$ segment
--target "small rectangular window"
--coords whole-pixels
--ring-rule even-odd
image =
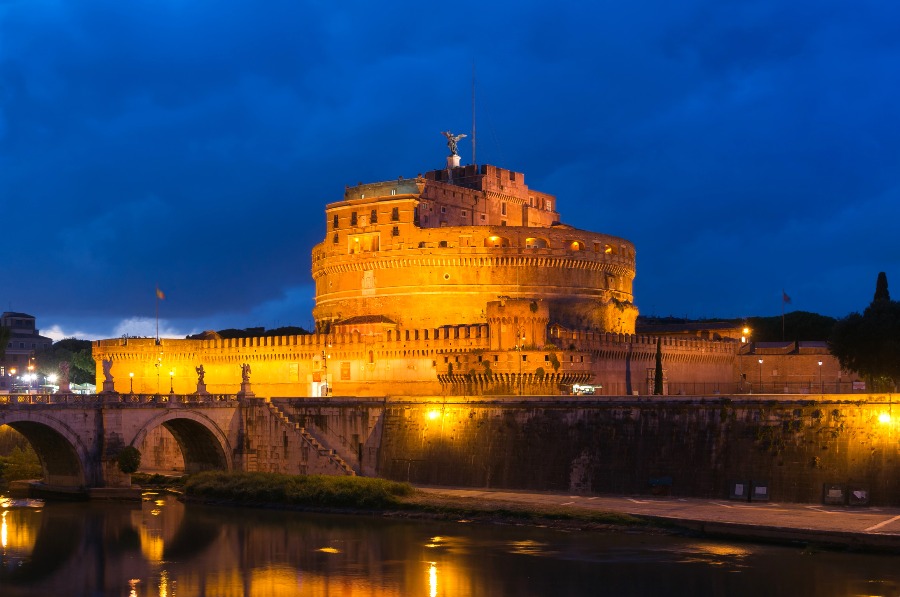
[[[336,244],[339,242],[339,236],[336,232],[333,236],[333,243]]]
[[[338,229],[339,225],[339,216],[335,214],[333,217],[333,220],[332,225],[333,229]]]
[[[505,216],[506,214],[507,216],[507,205],[505,202],[501,202],[501,215]]]
[[[400,220],[399,219],[399,209],[398,207],[394,207],[393,209],[392,207],[391,217],[391,221],[395,222]]]
[[[392,236],[399,236],[399,228],[396,226],[395,225],[392,229]]]
[[[351,211],[350,225],[352,226],[356,226],[357,224],[357,212],[353,211],[352,213]]]
[[[378,223],[377,222],[377,210],[373,209],[372,211],[371,209],[370,220],[372,224]]]
[[[391,191],[391,195],[393,196],[396,195],[396,189],[392,189]]]
[[[467,210],[462,210],[461,212],[461,216],[464,217],[468,216],[467,215]]]
[[[485,221],[486,219],[486,214],[481,214],[481,221]]]
[[[446,206],[441,206],[441,212],[442,214],[446,214]]]

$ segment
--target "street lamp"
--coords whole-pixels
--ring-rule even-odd
[[[761,380],[763,359],[759,358],[761,359],[758,359],[759,367],[759,378],[760,394],[762,391],[762,384]]]
[[[174,370],[170,370],[169,374],[170,376],[170,393],[174,393],[173,382],[174,374],[175,374]]]
[[[523,353],[525,341],[524,330],[520,328],[517,331],[517,341],[516,348],[519,353],[518,358],[519,364],[518,391],[519,395],[522,395],[522,369]]]
[[[824,393],[824,388],[822,380],[822,369],[823,361],[819,360],[821,361],[818,361],[818,366],[820,385],[820,393]]]
[[[132,372],[129,373],[130,381],[130,393],[133,394],[133,383],[134,373]]]

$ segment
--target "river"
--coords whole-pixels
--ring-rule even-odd
[[[2,509],[0,591],[2,597],[67,596],[167,597],[408,596],[430,597],[640,595],[729,596],[801,596],[900,595],[900,567],[895,556],[835,552],[795,547],[750,544],[632,532],[581,532],[519,526],[389,519],[377,517],[186,505],[165,494],[145,494],[143,503],[13,503]]]

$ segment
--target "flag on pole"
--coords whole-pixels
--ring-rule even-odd
[[[783,289],[783,298],[782,296],[783,303],[789,304],[790,302],[791,304],[791,298],[787,295],[785,291]]]
[[[156,295],[157,299],[163,300],[165,299],[165,295],[157,286],[156,291]]]

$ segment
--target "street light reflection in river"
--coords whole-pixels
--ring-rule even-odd
[[[429,597],[436,597],[438,593],[437,584],[437,570],[435,562],[431,562],[429,570]]]

